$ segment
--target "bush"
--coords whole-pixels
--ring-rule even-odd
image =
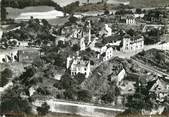
[[[0,87],[2,87],[6,85],[8,82],[10,77],[11,79],[13,74],[12,71],[10,69],[6,68],[5,70],[1,72],[0,83]]]
[[[80,84],[86,79],[84,74],[79,73],[75,76],[74,80],[75,79],[78,84]]]
[[[104,13],[105,15],[109,15],[110,14],[109,10],[105,10]]]
[[[49,111],[50,107],[46,102],[42,104],[40,108],[39,106],[37,109],[39,115],[46,115]]]
[[[25,100],[20,98],[17,90],[12,89],[12,90],[10,89],[6,91],[6,93],[1,96],[1,101],[0,108],[1,108],[0,112],[3,113],[11,113],[9,112],[16,113],[25,113],[30,114],[31,112],[31,108],[30,104],[28,100]]]
[[[69,22],[72,23],[76,23],[76,22],[78,19],[76,17],[72,16],[69,18]]]
[[[78,44],[74,44],[76,45],[73,45],[72,50],[76,52],[76,51],[80,50],[80,46]]]
[[[78,92],[78,99],[79,101],[90,102],[92,98],[92,97],[91,93],[87,90],[81,90],[79,91]]]

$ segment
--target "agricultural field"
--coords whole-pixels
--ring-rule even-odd
[[[136,7],[142,8],[143,7],[159,7],[165,5],[169,5],[169,0],[128,0],[130,1],[130,5]]]

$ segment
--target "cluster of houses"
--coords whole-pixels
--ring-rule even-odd
[[[80,48],[79,52],[84,51],[89,48],[97,54],[96,58],[102,61],[103,62],[112,59],[112,57],[116,56],[115,53],[119,49],[117,48],[122,48],[118,51],[124,52],[133,52],[143,50],[144,46],[144,37],[140,35],[138,36],[133,37],[129,35],[125,34],[127,35],[123,36],[123,39],[117,42],[112,40],[111,37],[113,34],[111,27],[107,24],[103,27],[99,33],[103,38],[97,37],[91,34],[91,29],[92,29],[90,20],[89,22],[88,20],[88,33],[83,33],[83,30],[78,28],[71,34],[77,39],[78,37],[78,43],[80,47]],[[70,66],[68,67],[73,75],[76,75],[73,73],[84,73],[83,66],[84,68],[84,64],[79,64],[84,62],[83,58],[79,59],[80,56],[79,55],[76,57],[74,57],[70,59],[70,57],[67,58],[67,64]],[[111,40],[111,41],[104,44],[101,40],[102,40],[106,38],[110,38]],[[88,78],[91,71],[91,68],[87,67],[87,73],[84,74],[89,74],[85,76]],[[71,66],[70,64],[70,60],[72,60],[73,58],[73,61],[80,61],[78,62],[72,62]],[[122,47],[120,47],[120,45],[122,42]],[[91,64],[90,63],[89,60],[87,63]],[[88,66],[90,65],[85,64]],[[82,66],[81,67],[81,68],[78,67]]]
[[[116,81],[117,84],[116,84],[119,89],[120,93],[119,100],[118,98],[118,103],[119,105],[123,105],[125,103],[126,99],[127,96],[135,94],[136,90],[136,85],[139,81],[139,86],[142,86],[147,88],[149,95],[153,95],[157,103],[161,104],[165,102],[167,97],[169,96],[169,79],[163,78],[165,77],[157,76],[140,76],[139,74],[131,73],[127,72],[126,70],[122,68],[117,73],[110,77],[112,81]],[[154,111],[154,114],[162,114],[162,113],[164,110],[164,105],[161,107],[157,108],[153,108],[152,111]],[[145,114],[144,110],[143,109],[143,114]]]

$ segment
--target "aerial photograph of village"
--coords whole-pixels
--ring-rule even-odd
[[[169,0],[0,0],[0,86],[0,117],[169,117]]]

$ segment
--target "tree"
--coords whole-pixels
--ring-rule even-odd
[[[7,15],[6,8],[5,7],[1,5],[1,19],[2,21],[6,20],[6,13]]]
[[[134,36],[135,32],[133,29],[129,29],[127,32],[127,34],[131,35],[129,36]]]
[[[112,94],[108,93],[104,95],[100,98],[106,103],[112,103],[114,100],[114,96]]]
[[[80,2],[78,1],[74,1],[76,2],[72,2],[72,3],[67,5],[67,6],[64,7],[64,12],[66,13],[73,14],[79,6]]]
[[[77,90],[76,92],[75,88],[71,88],[67,89],[64,93],[64,95],[66,99],[75,100],[77,99]]]
[[[75,83],[70,74],[69,73],[65,73],[61,78],[61,83],[60,81],[61,85],[60,83],[62,89],[66,89],[73,88]]]
[[[137,8],[136,11],[137,14],[141,14],[142,12],[143,11],[139,8]]]
[[[44,26],[49,26],[49,24],[47,20],[46,19],[42,19],[42,22]]]
[[[76,22],[78,19],[76,17],[72,16],[69,18],[69,22],[72,23],[76,23]]]
[[[50,107],[46,102],[42,104],[41,107],[39,107],[37,108],[38,114],[43,116],[47,114],[49,111]]]
[[[19,78],[19,79],[23,85],[29,86],[33,84],[31,84],[31,79],[34,75],[36,73],[36,69],[32,66],[29,66],[25,68],[25,72],[23,72],[23,73]]]
[[[78,92],[78,99],[79,101],[90,102],[92,98],[92,97],[91,93],[87,90],[81,90],[79,91]]]
[[[126,112],[134,114],[132,113],[141,113],[141,111],[145,109],[146,110],[150,110],[152,109],[154,104],[151,100],[151,97],[148,92],[149,92],[149,89],[144,87],[141,82],[138,81],[136,84],[136,91],[134,95],[130,96],[128,96],[126,106],[128,109],[127,108]],[[153,97],[154,99],[154,96]]]
[[[6,93],[1,96],[1,102],[0,106],[1,110],[1,113],[12,113],[10,112],[15,113],[25,113],[30,114],[31,112],[31,107],[29,101],[25,99],[23,99],[18,95],[20,95],[18,91],[19,90],[12,89],[10,89],[6,91]]]
[[[49,90],[45,87],[41,87],[43,88],[39,87],[37,90],[37,92],[41,95],[49,95],[50,94]]]
[[[74,79],[76,80],[77,84],[80,84],[86,79],[84,74],[78,73],[75,77]]]
[[[80,46],[78,44],[74,44],[72,48],[73,52],[74,50],[75,52],[80,50]]]
[[[1,72],[0,83],[0,87],[2,87],[6,85],[8,82],[10,77],[11,79],[13,74],[12,71],[10,69],[6,68],[5,70]]]
[[[105,10],[104,13],[105,15],[109,15],[110,14],[109,10]]]

